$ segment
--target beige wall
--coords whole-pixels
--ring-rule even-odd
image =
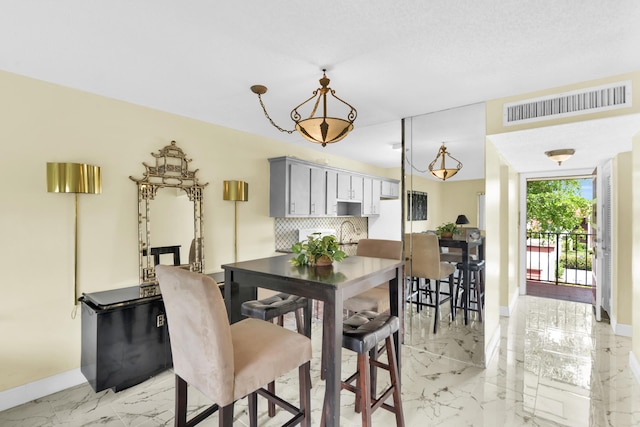
[[[635,360],[635,365],[640,367],[640,265],[640,221],[632,221],[632,272],[632,293],[631,297],[633,310],[632,311],[632,352],[630,360]],[[634,136],[632,143],[632,209],[633,217],[640,218],[640,132]],[[636,377],[640,382],[640,373],[636,372]]]
[[[426,221],[405,222],[406,231],[420,232],[428,230],[434,230],[440,225],[446,222],[455,222],[458,215],[465,214],[470,221],[469,227],[476,227],[478,219],[478,194],[484,192],[484,179],[443,182],[439,180],[424,178],[417,176],[406,176],[406,188],[428,193],[428,215]],[[406,197],[404,201],[406,210]]]
[[[441,182],[417,176],[409,175],[405,176],[406,191],[414,190],[413,191],[427,192],[427,221],[406,221],[406,214],[405,215],[405,233],[416,232],[421,232],[429,230],[434,230],[440,223],[441,196],[442,186]],[[406,196],[402,199],[407,211],[407,199]]]
[[[497,150],[488,138],[485,145],[485,195],[486,209],[485,272],[485,314],[484,318],[485,346],[486,352],[499,327],[499,307],[501,298],[503,277],[501,249],[502,245],[502,236],[506,230],[501,219],[503,199],[502,190],[502,161]]]
[[[477,180],[451,181],[441,183],[443,184],[440,193],[440,203],[441,207],[437,221],[436,226],[446,222],[455,222],[458,215],[465,214],[471,223],[464,227],[478,227],[478,197],[479,193],[484,193],[485,189],[485,179],[479,179]]]
[[[615,328],[616,324],[632,325],[632,254],[630,249],[633,243],[631,230],[633,221],[632,200],[632,159],[631,152],[618,154],[614,159],[612,171],[613,185],[613,198],[612,202],[613,208],[612,263],[612,324]]]
[[[137,285],[138,279],[136,186],[129,178],[130,174],[139,178],[145,170],[141,162],[153,162],[151,155],[173,140],[185,151],[202,182],[210,183],[204,192],[204,230],[206,271],[221,271],[220,265],[233,260],[233,203],[222,201],[222,180],[242,179],[249,183],[249,202],[239,204],[239,260],[274,255],[273,219],[268,216],[269,178],[268,157],[291,155],[304,159],[328,158],[331,165],[378,175],[388,175],[388,171],[303,147],[299,147],[163,112],[7,73],[0,71],[0,135],[3,151],[0,161],[0,183],[3,203],[0,212],[0,258],[3,262],[0,305],[0,365],[3,373],[0,377],[0,392],[80,367],[80,314],[73,320],[73,237],[74,195],[46,193],[46,162],[80,162],[102,166],[103,193],[99,195],[79,195],[79,286],[82,293]]]
[[[487,121],[486,134],[490,135],[551,126],[582,121],[618,116],[626,114],[635,114],[640,112],[640,91],[635,87],[640,79],[640,72],[634,72],[591,81],[583,82],[565,86],[493,100],[486,102]],[[524,124],[521,125],[503,126],[503,104],[549,95],[557,94],[581,89],[626,80],[632,80],[634,87],[632,95],[632,105],[631,107],[575,116]]]
[[[506,307],[510,309],[510,304],[519,292],[519,280],[520,252],[519,248],[520,244],[520,221],[519,206],[520,194],[519,187],[520,175],[509,166],[507,174],[508,176],[508,205],[507,209],[508,221],[508,243],[509,247],[508,258],[508,267],[507,292],[501,295],[500,302],[501,307]]]

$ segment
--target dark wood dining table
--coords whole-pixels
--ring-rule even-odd
[[[476,239],[469,239],[462,236],[455,236],[451,238],[444,238],[440,237],[439,242],[440,247],[457,248],[461,249],[461,258],[463,266],[462,272],[463,278],[462,276],[465,299],[464,297],[463,304],[464,322],[468,325],[469,292],[469,281],[470,277],[469,262],[475,261],[470,259],[470,250],[473,248],[477,248],[477,261],[485,260],[484,259],[484,237],[480,237]]]
[[[340,426],[340,407],[343,313],[343,301],[373,287],[389,282],[390,312],[400,319],[402,329],[404,308],[401,287],[404,261],[360,256],[351,256],[329,267],[295,267],[290,262],[291,254],[228,264],[222,266],[225,275],[224,296],[228,314],[231,323],[241,320],[240,307],[243,301],[257,299],[257,287],[308,297],[308,305],[315,299],[323,302],[323,352],[325,359],[325,376],[326,386],[323,409],[325,426]],[[400,367],[401,346],[401,338],[398,331],[395,335],[396,356]],[[311,335],[310,322],[308,317],[305,321],[305,334]]]

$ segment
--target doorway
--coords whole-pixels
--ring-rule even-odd
[[[592,214],[594,202],[594,176],[574,176],[572,177],[532,178],[526,180],[526,250],[525,262],[526,272],[525,293],[529,295],[578,302],[594,303],[596,282],[594,274],[596,230]]]

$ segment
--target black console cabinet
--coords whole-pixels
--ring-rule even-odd
[[[82,338],[81,371],[96,392],[110,388],[117,391],[133,386],[171,367],[172,361],[169,337],[164,306],[161,295],[141,298],[139,285],[132,287],[83,295],[80,299],[82,306]]]

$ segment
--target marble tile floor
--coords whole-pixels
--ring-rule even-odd
[[[464,350],[466,339],[459,339],[463,361],[451,358],[440,337],[433,339],[428,311],[408,314],[405,346],[402,350],[402,394],[406,426],[640,426],[640,387],[627,366],[631,339],[613,336],[609,325],[595,322],[590,305],[527,296],[520,298],[513,317],[501,319],[501,338],[498,351],[485,369],[476,365],[475,352]],[[117,393],[110,391],[94,393],[88,384],[77,386],[0,413],[0,426],[163,426],[173,424],[173,373],[168,371],[139,385]],[[312,363],[312,425],[319,425],[324,383],[319,380],[320,324],[313,324],[314,359]],[[353,411],[353,394],[342,391],[341,426],[360,426],[360,416]],[[278,392],[295,401],[297,394],[297,372],[278,380]],[[281,410],[273,420],[266,417],[266,406],[260,398],[261,426],[281,425],[287,414]],[[393,414],[381,409],[373,414],[373,425],[382,426],[395,425]],[[195,410],[211,403],[190,388],[189,408]],[[248,425],[245,400],[236,404],[236,426]],[[355,355],[345,350],[343,367],[345,375],[355,366]],[[441,333],[453,335],[460,326],[446,321],[443,315]],[[199,425],[216,426],[218,417],[214,415]],[[479,338],[475,332],[465,334],[472,344]],[[382,373],[379,380],[382,384],[386,375]],[[478,328],[477,321],[469,327]]]

